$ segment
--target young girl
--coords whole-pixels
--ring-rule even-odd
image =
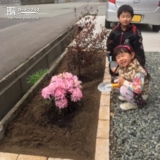
[[[148,73],[145,69],[144,66],[141,65],[140,60],[138,60],[138,58],[135,54],[131,46],[127,45],[120,45],[115,48],[113,53],[115,57],[117,64],[118,64],[117,69],[117,70],[119,74],[117,81],[120,87],[120,94],[119,99],[123,101],[127,101],[126,103],[122,103],[120,106],[120,107],[122,110],[126,110],[135,109],[139,107],[143,107],[145,103],[145,100],[147,100],[149,93],[149,83],[150,77]]]

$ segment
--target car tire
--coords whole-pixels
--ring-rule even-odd
[[[153,24],[152,29],[154,32],[159,32],[160,28],[160,25],[154,25]]]
[[[106,20],[105,21],[105,28],[110,28],[110,22]]]

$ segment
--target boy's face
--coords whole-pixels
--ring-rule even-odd
[[[128,12],[122,12],[120,16],[118,17],[119,21],[120,22],[122,26],[126,26],[129,25],[132,19],[132,17],[130,13]]]

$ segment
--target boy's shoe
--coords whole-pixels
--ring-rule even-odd
[[[136,109],[138,108],[136,104],[132,104],[127,102],[125,103],[120,104],[120,108],[123,110],[127,110]]]
[[[126,100],[123,96],[119,95],[121,96],[118,96],[119,100],[123,101],[127,101]]]

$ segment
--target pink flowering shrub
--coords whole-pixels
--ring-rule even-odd
[[[52,77],[50,82],[49,85],[42,89],[41,94],[43,98],[49,100],[53,100],[54,105],[59,109],[61,109],[66,108],[69,104],[70,101],[75,102],[76,102],[80,101],[83,95],[82,96],[81,85],[81,81],[78,80],[78,77],[68,72],[65,72],[63,73]]]

